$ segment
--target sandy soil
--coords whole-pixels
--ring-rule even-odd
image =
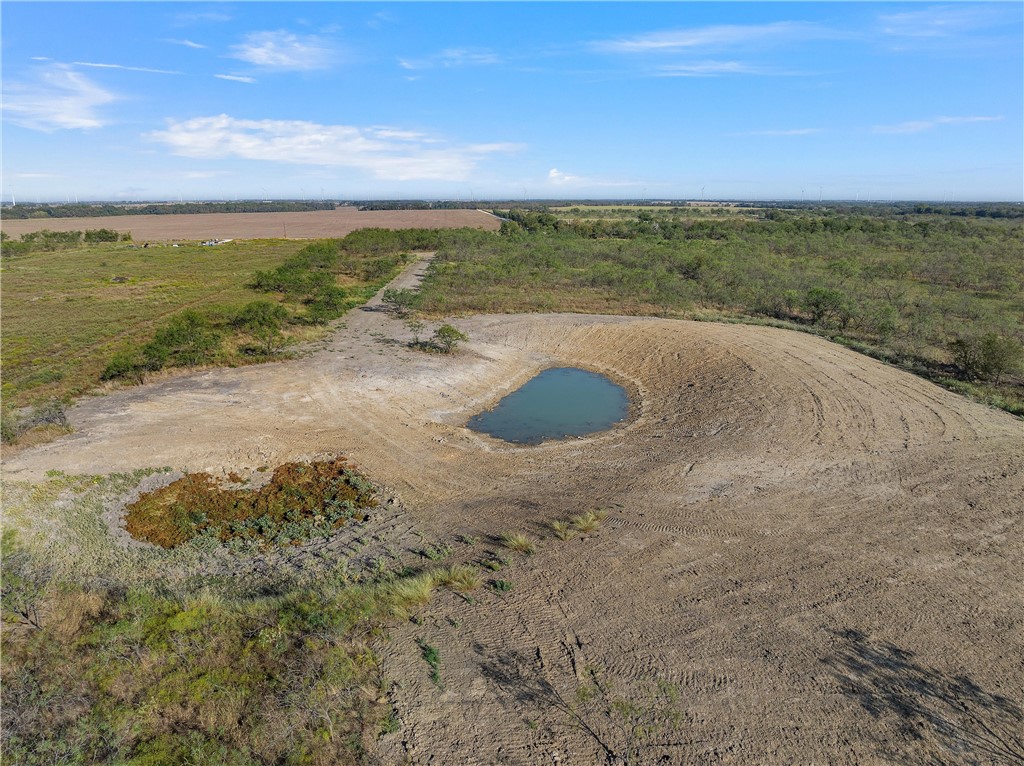
[[[340,207],[334,210],[280,213],[220,213],[185,215],[147,215],[86,218],[2,220],[2,230],[13,237],[40,230],[65,231],[108,228],[121,232],[130,231],[135,241],[205,240],[209,239],[304,238],[342,237],[357,229],[374,227],[391,229],[412,228],[448,228],[471,227],[497,231],[501,221],[487,212],[473,210],[360,211],[353,207]]]
[[[480,316],[454,321],[472,340],[451,357],[418,353],[392,341],[407,338],[400,323],[371,308],[352,312],[330,341],[306,358],[278,365],[204,372],[83,402],[70,413],[77,434],[14,456],[5,467],[10,478],[40,477],[47,469],[104,473],[160,464],[191,470],[248,470],[325,451],[341,452],[399,495],[405,527],[436,541],[472,534],[481,542],[457,548],[455,558],[482,555],[504,530],[523,530],[539,538],[539,550],[497,574],[515,583],[509,593],[479,592],[472,603],[451,594],[439,595],[421,623],[399,625],[381,648],[401,729],[378,742],[380,763],[465,764],[583,764],[622,762],[633,746],[632,763],[827,764],[1021,762],[1024,697],[1024,427],[1020,421],[817,338],[778,329],[649,319],[568,315]],[[551,365],[576,365],[606,373],[630,387],[639,407],[630,423],[592,438],[517,448],[476,435],[462,426],[470,416]],[[600,507],[612,510],[601,531],[563,543],[544,530],[549,520]],[[431,683],[416,638],[439,648],[444,690]],[[676,690],[672,721],[651,711],[664,707],[659,681]],[[589,669],[596,669],[604,691],[583,702]],[[633,700],[634,713],[612,703]]]

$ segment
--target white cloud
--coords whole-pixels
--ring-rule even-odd
[[[118,99],[117,95],[94,83],[84,75],[63,64],[53,64],[39,70],[34,82],[17,82],[8,84],[4,97],[3,111],[10,121],[21,126],[46,132],[62,129],[88,129],[101,127],[108,122],[100,115],[99,108]]]
[[[719,25],[684,29],[660,31],[638,36],[595,42],[594,47],[602,52],[625,53],[676,52],[712,48],[723,48],[750,45],[756,43],[790,43],[802,40],[829,39],[839,36],[835,31],[814,23],[804,22],[776,22],[762,25]]]
[[[399,64],[402,68],[410,70],[418,70],[434,68],[457,68],[469,66],[483,66],[501,64],[502,60],[498,55],[490,51],[481,49],[451,48],[421,59],[399,59]]]
[[[667,77],[712,77],[730,75],[778,75],[786,73],[737,61],[703,61],[705,62],[686,63],[666,65],[659,69],[659,75]]]
[[[208,22],[219,23],[233,20],[231,15],[217,11],[209,11],[211,12],[182,13],[176,14],[172,19],[172,23],[177,26],[186,26]]]
[[[165,39],[164,42],[194,49],[206,49],[208,46],[198,43],[188,39]]]
[[[893,14],[883,14],[878,17],[879,27],[883,34],[895,37],[918,38],[945,38],[958,36],[970,31],[991,26],[998,23],[1004,14],[992,7],[964,6],[959,7],[945,6],[938,6],[924,9]]]
[[[600,187],[618,187],[641,186],[642,182],[630,181],[611,181],[565,173],[555,168],[549,170],[547,178],[550,183],[557,186],[570,186],[577,187],[581,186]]]
[[[1002,120],[1003,116],[960,116],[956,117],[940,116],[926,120],[909,121],[889,126],[873,126],[872,132],[882,134],[911,134],[930,130],[942,125],[958,125],[998,121]]]
[[[43,179],[64,177],[62,175],[48,172],[22,172],[12,174],[12,178],[27,179]]]
[[[177,155],[207,159],[237,158],[305,165],[350,167],[367,172],[382,180],[466,180],[482,158],[490,154],[514,151],[520,147],[514,144],[477,144],[462,146],[448,146],[437,140],[416,132],[386,127],[363,127],[344,125],[324,125],[306,121],[278,120],[245,120],[222,115],[170,122],[167,129],[150,133],[149,138],[167,145]]]
[[[223,74],[214,74],[213,77],[224,80],[252,84],[258,82],[255,78],[247,76]]]
[[[118,64],[100,63],[75,61],[72,65],[84,67],[107,69],[113,69],[138,72],[177,75],[183,74],[181,72],[175,71],[122,65]]]
[[[230,57],[238,59],[265,69],[285,71],[308,71],[327,68],[333,63],[336,57],[336,52],[327,42],[316,36],[299,36],[283,30],[252,33],[246,36],[243,42],[232,46]]]

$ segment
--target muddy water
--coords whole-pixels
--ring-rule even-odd
[[[469,420],[467,428],[513,443],[534,445],[547,440],[581,436],[604,430],[625,419],[628,413],[628,397],[625,389],[600,374],[576,368],[551,368],[543,371],[514,392],[504,398],[491,410],[478,414]]]

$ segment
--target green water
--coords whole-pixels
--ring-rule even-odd
[[[582,436],[607,429],[627,417],[629,401],[625,390],[601,374],[575,368],[550,368],[540,373],[517,390],[505,397],[491,410],[478,414],[469,420],[467,428],[504,440],[519,444],[538,444],[546,440]]]

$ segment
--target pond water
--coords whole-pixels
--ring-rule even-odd
[[[475,431],[518,444],[538,444],[545,440],[581,436],[608,429],[627,417],[629,401],[625,389],[600,374],[576,368],[551,368],[541,372],[517,390],[502,399],[493,409],[480,413],[469,420],[467,427]]]

